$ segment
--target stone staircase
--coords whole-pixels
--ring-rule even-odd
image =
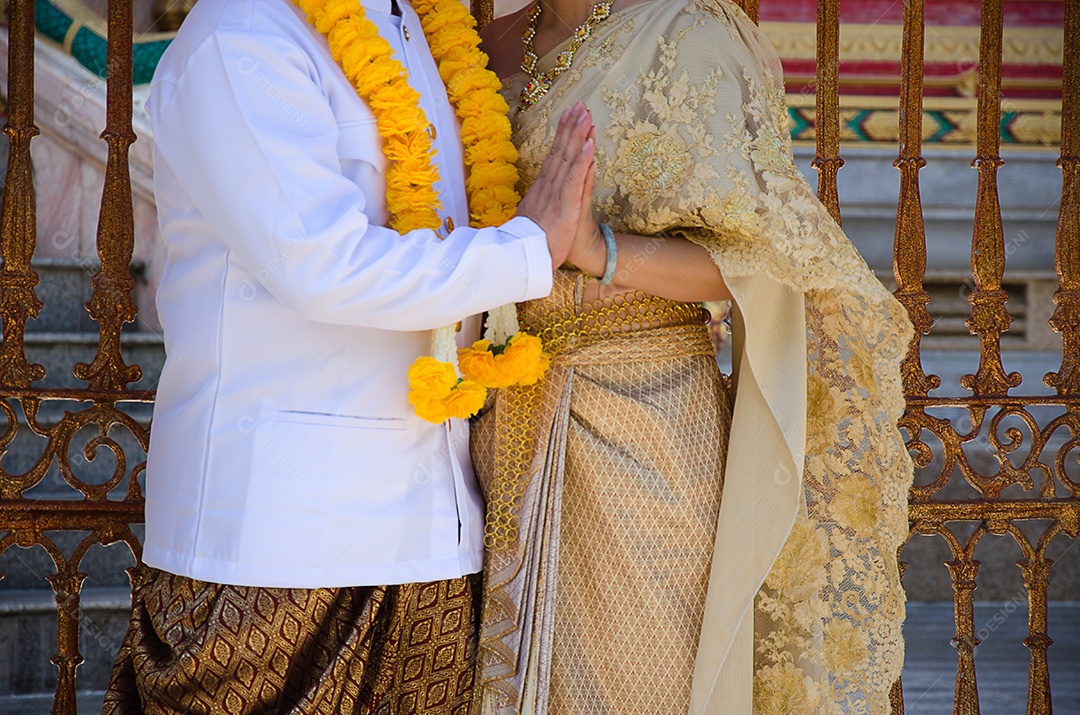
[[[56,651],[56,605],[46,576],[56,570],[42,546],[29,549],[11,547],[0,558],[0,709],[0,713],[48,713],[56,680],[56,669],[49,660]],[[98,264],[78,258],[45,258],[33,262],[41,280],[36,291],[45,306],[36,320],[28,322],[25,343],[28,360],[45,365],[47,377],[36,385],[51,387],[79,387],[85,385],[71,373],[74,363],[92,361],[98,342],[98,327],[83,306],[92,294],[90,280]],[[82,591],[81,651],[86,661],[78,670],[79,691],[100,691],[106,687],[110,667],[126,627],[130,597],[125,568],[135,563],[129,549],[123,544],[110,547],[93,546],[81,561],[81,570],[89,574]],[[164,357],[161,335],[129,324],[121,336],[125,360],[142,368],[144,377],[131,388],[154,390]],[[68,459],[75,474],[88,483],[104,483],[114,471],[117,462],[108,450],[99,450],[94,460],[86,460],[82,448],[97,431],[87,430],[72,441]],[[11,447],[3,457],[3,466],[9,473],[22,473],[39,459],[47,440],[30,432],[20,408],[13,403],[19,418],[19,430]],[[73,499],[81,496],[64,481],[54,463],[43,480],[25,494],[42,499]],[[128,472],[145,457],[136,440],[120,427],[109,434],[124,448]],[[68,411],[82,409],[78,402],[44,402],[38,420],[51,427]],[[68,555],[82,539],[84,533],[56,533],[54,541]],[[133,403],[123,408],[142,425],[149,423],[152,405]],[[136,281],[144,281],[142,264],[132,265]],[[93,704],[82,709],[91,713]]]

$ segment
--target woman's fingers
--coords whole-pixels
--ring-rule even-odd
[[[592,201],[595,184],[596,163],[594,158],[590,163],[588,167],[583,186],[581,201],[581,225],[591,224],[595,219],[592,214]]]
[[[559,196],[562,192],[561,186],[565,183],[568,175],[587,138],[589,125],[587,112],[583,110],[579,113],[574,114],[570,117],[570,121],[564,128],[564,143],[560,148],[553,147],[546,160],[549,171],[545,173],[545,179],[548,183],[554,196]]]
[[[562,151],[562,160],[568,166],[576,161],[581,150],[588,138],[592,130],[591,118],[585,106],[579,102],[575,107],[580,107],[578,112],[572,117],[567,129],[568,139]]]
[[[576,138],[575,130],[580,126],[581,119],[585,113],[585,105],[579,101],[571,108],[565,111],[560,119],[552,146],[543,164],[541,171],[547,179],[558,181],[561,177],[561,173],[568,161],[568,157],[575,152],[574,143],[582,141]]]
[[[603,274],[606,264],[607,253],[606,246],[598,227],[593,211],[592,200],[595,183],[596,163],[594,159],[589,164],[585,176],[581,198],[581,207],[574,240],[567,259],[579,268],[591,274],[599,276]]]
[[[569,206],[585,206],[584,190],[585,183],[595,156],[595,143],[592,138],[588,138],[586,133],[583,145],[577,152],[564,176],[561,192],[561,200]]]
[[[550,159],[551,155],[563,152],[568,141],[567,134],[574,121],[573,112],[573,107],[563,112],[559,121],[551,150],[549,152],[548,159]],[[545,159],[545,166],[548,164]]]

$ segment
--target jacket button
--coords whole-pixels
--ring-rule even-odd
[[[437,132],[436,128],[434,124],[430,124],[428,128],[427,127],[427,132],[433,141],[437,138]]]
[[[445,221],[444,226],[448,232],[453,232],[455,226],[454,222],[452,218],[448,216]]]
[[[404,39],[408,42],[411,38],[408,28],[403,26],[403,31]]]

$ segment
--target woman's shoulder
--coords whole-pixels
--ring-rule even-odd
[[[519,69],[523,55],[522,37],[528,21],[527,6],[518,11],[498,18],[487,24],[479,33],[482,41],[481,48],[490,58],[490,68],[503,78],[513,74]]]
[[[634,16],[640,30],[645,30],[655,35],[668,35],[674,33],[687,40],[687,35],[708,39],[713,42],[719,39],[715,33],[720,29],[727,29],[729,33],[741,33],[744,26],[754,24],[735,0],[631,0],[624,8],[626,14]]]
[[[688,58],[721,57],[731,59],[733,55],[742,57],[745,53],[763,60],[776,54],[755,22],[751,20],[736,0],[649,0],[653,4],[666,6],[655,17],[659,24],[653,28],[653,34],[665,35],[669,42],[675,41],[680,54]]]

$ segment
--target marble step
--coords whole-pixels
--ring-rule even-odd
[[[25,351],[28,362],[43,365],[47,373],[44,379],[33,384],[38,387],[53,387],[72,388],[85,387],[87,383],[74,377],[73,366],[78,362],[91,363],[97,351],[99,336],[97,332],[84,332],[66,331],[48,332],[28,331],[25,336]],[[128,365],[134,364],[142,367],[142,379],[128,386],[130,390],[154,390],[165,356],[163,338],[159,333],[132,330],[121,334],[121,350]]]
[[[0,713],[49,713],[56,682],[56,668],[48,661],[56,651],[56,604],[51,592],[0,590]],[[130,609],[129,588],[84,588],[80,600],[80,650],[85,660],[76,672],[79,691],[90,691],[89,698],[94,701],[94,691],[101,692],[107,687],[110,670],[128,624]],[[81,703],[86,694],[80,694],[80,712],[100,712],[100,694],[95,702]]]
[[[50,712],[56,669],[47,660],[55,648],[55,639],[39,639],[38,632],[47,632],[44,621],[55,623],[55,605],[38,594],[23,594],[17,604],[0,589],[0,715],[45,715]],[[1029,653],[1021,642],[1027,633],[1026,608],[1022,602],[1008,601],[975,604],[976,631],[983,643],[975,651],[981,715],[1021,715],[1025,710]],[[906,651],[903,677],[906,715],[944,715],[952,711],[957,654],[949,642],[955,631],[951,602],[910,604],[905,629]],[[80,713],[100,712],[107,675],[127,625],[127,592],[121,589],[87,589],[83,596],[82,649],[86,661],[77,671]],[[1055,642],[1048,651],[1054,712],[1063,715],[1080,714],[1080,602],[1050,602],[1049,607],[1049,632]],[[35,618],[43,621],[36,629],[21,633]]]
[[[37,318],[27,322],[27,333],[44,333],[76,331],[98,333],[98,324],[90,316],[84,305],[92,296],[91,280],[100,268],[98,261],[80,258],[37,258],[32,261],[32,266],[39,276],[39,282],[35,289],[38,298],[44,305]],[[135,261],[131,266],[131,272],[137,284],[145,283],[145,264]],[[132,331],[137,327],[133,324],[124,327]]]

